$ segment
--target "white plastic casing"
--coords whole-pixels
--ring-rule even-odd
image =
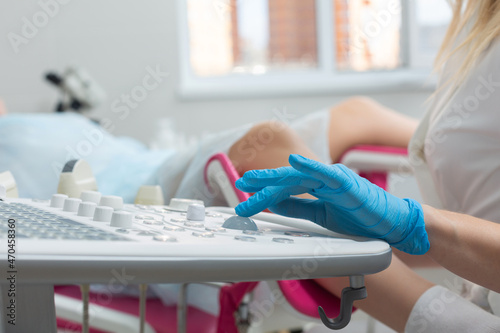
[[[122,197],[109,195],[110,196],[102,196],[99,203],[99,206],[105,206],[113,208],[115,210],[119,210],[123,208],[123,201]]]
[[[169,206],[167,206],[168,209],[176,211],[186,212],[188,209],[189,205],[194,204],[204,205],[203,201],[199,200],[188,199],[176,198],[172,198],[170,201]]]
[[[96,204],[96,205],[99,204],[100,200],[102,196],[100,192],[94,191],[83,191],[81,194],[80,198],[81,198],[83,202],[92,202]]]
[[[164,205],[164,199],[162,190],[159,185],[145,185],[140,187],[134,202],[135,204],[148,205]]]
[[[88,190],[97,191],[97,184],[89,164],[83,160],[78,160],[76,161],[71,161],[66,164],[64,168],[71,166],[71,171],[65,172],[64,169],[60,176],[59,181],[58,188],[57,192],[61,194],[65,194],[72,198],[79,198],[82,192]]]

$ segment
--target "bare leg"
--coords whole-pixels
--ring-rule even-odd
[[[407,147],[410,140],[419,122],[414,119],[401,114],[386,107],[371,99],[364,97],[352,97],[337,105],[331,108],[330,127],[329,134],[330,150],[330,154],[333,161],[338,161],[339,157],[348,149],[353,146],[361,144],[378,145],[400,147]]]
[[[276,121],[269,121],[258,124],[254,127],[230,148],[228,156],[232,161],[240,174],[252,169],[275,168],[288,165],[288,158],[290,154],[299,154],[312,159],[318,159],[294,131],[284,124]]]
[[[400,147],[406,147],[418,124],[416,120],[400,114],[383,106],[374,100],[363,97],[353,97],[331,108],[330,113],[330,125],[329,132],[330,154],[333,161],[337,161],[342,154],[350,147],[361,144],[380,145]],[[243,137],[232,146],[229,152],[229,156],[236,165],[240,173],[253,169],[272,168],[288,165],[288,157],[292,152],[314,159],[314,155],[297,134],[285,125],[276,121],[270,121],[256,125]]]

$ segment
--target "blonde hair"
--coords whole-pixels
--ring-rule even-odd
[[[440,71],[446,62],[457,52],[464,50],[465,57],[463,63],[446,85],[452,82],[457,86],[461,83],[475,65],[480,56],[489,46],[494,39],[500,35],[500,0],[448,0],[453,10],[453,17],[435,62],[435,67],[436,71]],[[455,46],[458,36],[465,29],[470,29],[468,35],[459,44]]]

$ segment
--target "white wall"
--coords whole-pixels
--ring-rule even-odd
[[[177,47],[177,28],[176,5],[174,0],[110,0],[104,1],[92,0],[2,0],[0,8],[0,97],[4,98],[10,112],[50,112],[56,103],[57,97],[55,90],[43,81],[42,76],[48,70],[61,70],[69,64],[76,64],[86,68],[108,93],[108,101],[94,113],[97,118],[106,117],[111,118],[116,126],[115,134],[127,134],[148,142],[158,119],[164,117],[174,117],[179,129],[189,134],[198,134],[204,131],[215,131],[248,122],[262,120],[273,116],[272,110],[286,108],[289,113],[300,115],[336,103],[347,96],[318,95],[265,98],[199,101],[179,99],[176,93],[179,77],[179,67]],[[158,66],[169,73],[168,78],[156,89],[123,121],[110,111],[112,102],[142,82],[147,66],[154,68]],[[25,44],[19,45],[19,53],[15,53],[8,37],[9,32],[22,35],[23,17],[33,22],[33,16],[42,10],[41,3],[55,3],[55,1],[66,3],[58,5],[58,12]],[[413,91],[404,93],[389,93],[370,95],[381,102],[404,113],[418,117],[422,115],[423,109],[422,105],[428,95],[428,91]]]

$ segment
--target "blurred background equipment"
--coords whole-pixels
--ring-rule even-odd
[[[48,81],[60,89],[62,96],[56,107],[56,112],[62,112],[70,110],[78,112],[88,111],[98,106],[104,102],[106,98],[106,94],[103,88],[90,76],[86,70],[76,67],[68,67],[63,73],[62,75],[52,72],[47,73],[45,77],[47,81]]]

